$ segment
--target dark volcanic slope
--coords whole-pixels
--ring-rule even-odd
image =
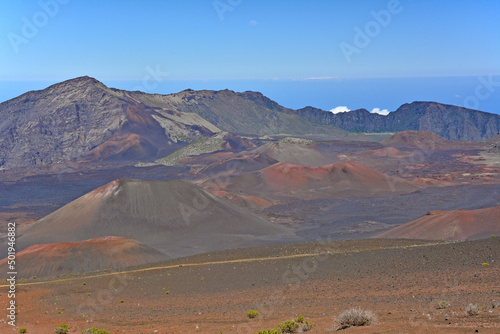
[[[81,77],[53,85],[41,91],[32,91],[0,104],[0,167],[6,168],[55,163],[86,156],[89,160],[151,160],[157,157],[163,157],[201,136],[208,136],[221,130],[246,134],[277,134],[281,133],[304,134],[327,134],[331,137],[344,137],[349,133],[332,125],[322,125],[314,124],[258,93],[253,92],[237,93],[233,91],[183,91],[177,94],[155,95],[111,89],[93,78]],[[117,138],[116,134],[128,134],[124,137]],[[130,154],[138,150],[140,155]],[[131,135],[141,136],[134,139]]]
[[[139,92],[131,92],[131,96],[145,104],[154,107],[158,107],[181,112],[189,111],[197,114],[213,124],[226,131],[241,134],[259,134],[263,135],[278,134],[327,134],[332,137],[340,138],[345,136],[349,133],[330,124],[314,124],[296,114],[293,110],[288,109],[271,100],[260,93],[250,91],[239,93],[230,90],[212,91],[208,90],[196,91],[189,89],[175,94],[164,95],[154,94],[147,94]]]
[[[381,238],[398,238],[419,239],[438,240],[442,239],[449,240],[463,240],[478,239],[500,234],[500,207],[493,207],[484,209],[472,210],[438,211],[431,211],[426,215],[407,223],[385,232],[377,236]]]
[[[51,244],[33,245],[16,254],[16,268],[19,278],[30,278],[34,276],[43,277],[74,273],[79,273],[137,265],[164,260],[169,257],[159,251],[148,246],[144,245],[137,241],[121,237],[107,236],[83,241]],[[0,269],[3,276],[9,271],[7,267],[7,258],[0,261]]]
[[[158,151],[172,151],[179,147],[176,143],[192,136],[207,135],[221,130],[194,113],[184,113],[152,108],[132,98],[128,92],[111,89],[95,79],[86,76],[56,84],[40,91],[32,91],[0,104],[0,167],[8,168],[31,165],[50,164],[81,157],[94,148],[107,142],[101,150],[110,153],[115,151],[119,154],[127,150],[131,141],[111,139],[114,135],[123,133],[140,135],[143,143],[147,141],[146,155],[140,158],[155,158]],[[110,154],[106,154],[104,158],[109,158]]]
[[[312,122],[335,125],[344,130],[356,132],[396,132],[408,130],[431,131],[449,140],[465,140],[480,141],[500,133],[500,115],[434,102],[414,102],[409,104],[404,104],[387,116],[371,113],[365,109],[356,110],[346,113],[333,114],[329,112],[310,107],[298,110],[298,114]]]
[[[16,250],[21,250],[31,245],[51,243],[80,241],[107,235],[121,236],[134,239],[163,251],[172,256],[179,256],[213,250],[233,248],[239,246],[261,245],[279,239],[280,234],[287,234],[287,230],[243,210],[188,182],[179,180],[163,181],[121,180],[114,181],[79,198],[33,224],[18,237]]]

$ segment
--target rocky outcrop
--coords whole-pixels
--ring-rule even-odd
[[[364,109],[360,109],[345,113],[334,114],[330,112],[310,107],[297,110],[298,115],[318,124],[331,124],[348,131],[372,133],[381,132],[397,132],[409,130],[431,131],[449,140],[458,140],[481,141],[500,133],[500,115],[449,105],[433,102],[414,102],[409,104],[404,104],[395,111],[386,116],[371,113]]]

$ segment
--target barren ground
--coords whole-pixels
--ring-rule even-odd
[[[112,333],[195,333],[251,333],[270,328],[299,314],[312,321],[315,326],[309,333],[325,333],[335,326],[334,317],[346,309],[357,306],[371,310],[378,316],[378,323],[372,326],[347,329],[345,333],[475,333],[500,333],[500,308],[492,308],[493,303],[500,302],[499,267],[500,238],[458,243],[433,243],[424,241],[380,240],[339,241],[235,250],[201,255],[154,264],[149,268],[130,268],[127,272],[69,275],[46,281],[32,278],[17,286],[18,316],[16,329],[10,327],[1,319],[0,333],[13,333],[20,327],[26,327],[29,333],[50,334],[57,325],[65,323],[71,327],[70,333],[79,333],[85,328],[94,326],[107,329]],[[464,309],[468,303],[476,303],[483,308],[478,316],[466,316]],[[248,319],[244,314],[251,309],[257,309],[261,315],[255,319]],[[439,300],[447,301],[451,305],[445,309],[436,309]],[[5,309],[7,298],[1,298],[0,308]]]

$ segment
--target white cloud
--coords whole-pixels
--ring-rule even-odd
[[[340,79],[337,77],[308,77],[310,78],[306,78],[302,79],[305,81],[310,80],[327,80]]]
[[[387,116],[389,113],[388,109],[382,109],[382,110],[379,108],[372,108],[374,109],[370,112],[372,113],[379,114],[385,116]]]
[[[352,111],[345,106],[339,106],[335,108],[330,110],[333,114],[342,113]]]

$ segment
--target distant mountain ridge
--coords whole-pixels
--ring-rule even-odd
[[[24,166],[52,164],[77,159],[88,161],[151,161],[165,157],[202,137],[207,137],[225,131],[239,135],[287,135],[298,136],[307,134],[324,135],[333,139],[364,140],[362,135],[349,132],[396,132],[406,130],[424,130],[433,132],[451,140],[467,140],[480,141],[500,133],[500,115],[432,102],[416,102],[405,104],[387,116],[371,113],[364,109],[337,114],[311,107],[295,110],[286,108],[257,92],[248,91],[239,93],[230,90],[214,91],[205,90],[197,91],[188,89],[175,94],[162,95],[127,91],[109,88],[94,78],[80,77],[56,84],[39,91],[32,91],[0,104],[0,170]]]
[[[198,91],[186,90],[176,94],[164,95],[131,92],[109,88],[94,78],[80,77],[53,85],[41,91],[32,91],[0,104],[0,169],[43,164],[51,164],[79,158],[92,159],[126,160],[137,156],[136,162],[165,157],[202,136],[210,136],[223,130],[243,134],[276,134],[281,133],[304,134],[326,134],[342,137],[349,133],[332,125],[317,125],[309,122],[260,94],[251,92],[237,93],[228,90],[220,91]]]
[[[297,110],[297,113],[311,122],[324,125],[329,124],[351,132],[375,133],[380,132],[397,132],[409,130],[431,131],[449,140],[481,141],[496,135],[500,133],[500,115],[434,102],[414,102],[402,105],[395,111],[386,116],[372,113],[365,109],[359,109],[348,112],[335,114],[317,108],[309,107]]]

